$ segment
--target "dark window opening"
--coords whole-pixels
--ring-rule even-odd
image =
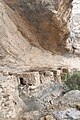
[[[61,70],[61,68],[57,68],[57,70]]]
[[[32,83],[28,83],[28,86],[32,86]]]
[[[20,84],[22,85],[26,85],[26,81],[21,77],[20,78]]]

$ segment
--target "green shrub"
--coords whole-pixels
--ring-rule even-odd
[[[65,84],[66,82],[66,84],[69,88],[71,90],[80,90],[80,71],[75,71],[72,73],[68,73],[66,79]]]

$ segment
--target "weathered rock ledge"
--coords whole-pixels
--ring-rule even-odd
[[[60,0],[62,1],[56,0],[36,0],[32,1],[32,0],[27,1],[23,0],[18,0],[14,1],[4,0],[7,5],[13,10],[11,11],[7,11],[10,17],[16,25],[18,29],[24,37],[28,39],[28,40],[31,44],[39,46],[39,45],[43,48],[50,51],[55,52],[59,52],[64,53],[62,52],[67,52],[66,47],[66,41],[69,36],[68,21],[69,23],[72,7],[72,0]]]

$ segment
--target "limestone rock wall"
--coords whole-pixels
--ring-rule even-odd
[[[60,56],[56,54],[55,56],[53,53],[48,50],[43,49],[40,45],[36,36],[36,31],[30,21],[26,22],[25,21],[23,18],[21,13],[16,10],[14,11],[2,1],[0,3],[0,71],[14,71],[12,72],[28,71],[32,69],[32,70],[34,69],[39,70],[40,68],[43,69],[49,68],[53,68],[61,66],[66,66],[66,67],[71,65],[73,68],[73,65],[75,66],[74,62],[75,60],[72,62],[72,65],[69,61],[73,61],[70,59],[67,60],[64,56]],[[12,1],[11,2],[8,1],[10,4]],[[24,30],[24,34],[22,33]],[[79,65],[76,66],[79,67]],[[27,19],[25,20],[27,21]],[[34,47],[33,45],[34,43]],[[79,62],[79,59],[78,60]]]
[[[77,1],[75,0],[73,2],[73,7],[71,17],[71,30],[70,28],[71,34],[70,33],[71,38],[72,41],[71,42],[76,49],[76,50],[80,55],[80,16],[79,18],[80,14],[80,1],[78,0]]]
[[[17,0],[13,2],[12,0],[11,1],[7,0],[4,0],[7,5],[12,9],[15,14],[15,17],[13,13],[8,12],[9,15],[14,22],[18,27],[18,29],[22,34],[24,36],[30,39],[28,39],[31,44],[36,45],[40,44],[41,47],[47,50],[54,52],[63,52],[67,51],[66,48],[66,41],[69,36],[69,30],[67,25],[68,21],[70,18],[71,11],[72,7],[72,0],[65,0],[67,1],[61,0],[62,1],[56,0],[37,0],[31,1],[33,0],[25,1],[27,0],[20,1],[22,0]],[[34,37],[33,38],[28,35],[28,29],[29,30],[30,28],[37,40],[36,41]],[[23,23],[20,23],[21,19],[23,19],[22,22]],[[20,15],[20,17],[23,17],[19,19],[19,16],[17,15]],[[15,20],[16,18],[16,22]],[[29,26],[29,29],[28,28]]]

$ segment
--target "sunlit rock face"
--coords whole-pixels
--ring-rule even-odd
[[[72,43],[77,49],[79,53],[80,51],[80,0],[74,0],[73,3],[73,7],[71,17],[71,35],[70,35],[72,39]]]
[[[45,49],[54,52],[65,52],[66,50],[66,39],[68,38],[69,34],[69,32],[67,24],[68,20],[69,20],[72,6],[72,0],[61,0],[63,1],[57,0],[26,0],[28,1],[24,0],[4,0],[12,9],[16,13],[14,17],[12,14],[8,13],[14,21],[16,25],[17,25],[19,30],[26,38],[28,37],[27,32],[26,33],[28,26],[34,34],[37,40],[34,40],[34,38],[29,37],[29,40],[31,44],[40,46]],[[22,16],[21,17],[21,18],[20,20],[18,16],[18,15]],[[24,20],[22,22],[18,22],[22,19]],[[15,19],[16,16],[16,21]]]

